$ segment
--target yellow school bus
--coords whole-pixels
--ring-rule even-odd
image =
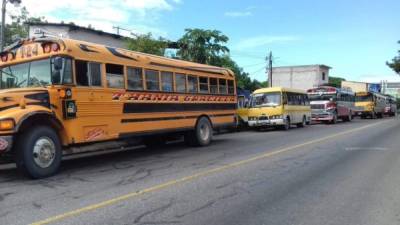
[[[294,124],[299,127],[303,127],[311,122],[311,109],[307,95],[305,91],[295,89],[279,87],[274,87],[270,88],[257,89],[252,95],[250,103],[250,107],[248,113],[248,123],[250,127],[264,127],[269,126],[278,127],[287,130]]]
[[[378,93],[370,92],[357,92],[356,94],[356,98],[355,107],[358,115],[359,115],[364,119],[368,117],[374,119],[378,118],[382,118],[385,112],[386,102],[386,97],[383,95]]]
[[[34,39],[23,40],[7,48],[1,53],[0,72],[1,79],[0,102],[0,156],[14,159],[19,169],[33,178],[39,178],[49,176],[55,173],[59,167],[63,155],[82,152],[107,149],[129,145],[140,139],[146,144],[162,143],[170,134],[183,135],[188,145],[203,146],[210,144],[214,129],[235,124],[237,100],[234,73],[227,69],[161,57],[75,40],[43,37]]]

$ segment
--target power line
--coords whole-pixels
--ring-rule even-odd
[[[262,65],[265,63],[264,61],[256,64],[247,65],[243,66],[240,67],[252,67]]]

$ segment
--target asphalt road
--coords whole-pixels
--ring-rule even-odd
[[[400,120],[387,118],[379,120],[356,120],[350,123],[340,123],[336,125],[312,125],[305,128],[294,128],[287,132],[271,130],[261,132],[251,131],[218,135],[211,146],[204,148],[188,148],[182,143],[174,143],[158,149],[139,149],[64,162],[60,174],[54,177],[42,180],[29,180],[19,175],[13,167],[0,168],[0,224],[75,224],[194,224],[221,225],[282,224],[327,225],[331,224],[384,225],[400,225]]]

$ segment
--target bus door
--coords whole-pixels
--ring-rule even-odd
[[[64,116],[68,119],[74,119],[74,130],[77,135],[76,140],[82,142],[96,141],[105,139],[109,132],[109,125],[108,121],[105,117],[109,115],[116,108],[111,105],[111,97],[108,97],[103,84],[102,73],[103,68],[101,63],[84,61],[80,60],[75,60],[75,71],[76,83],[77,85],[73,92],[72,98],[64,103],[65,111]],[[74,113],[73,107],[75,104],[76,112]]]

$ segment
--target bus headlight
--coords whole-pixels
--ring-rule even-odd
[[[15,121],[12,119],[2,119],[4,120],[0,120],[0,131],[6,131],[13,130],[15,126]]]
[[[283,115],[274,115],[276,116],[271,116],[271,119],[283,119]]]

